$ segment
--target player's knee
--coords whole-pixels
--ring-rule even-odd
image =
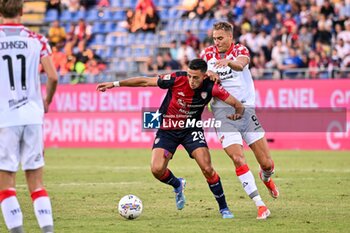
[[[231,154],[230,156],[232,160],[236,167],[239,167],[245,164],[245,159],[243,154]]]
[[[151,167],[151,171],[154,177],[158,178],[158,179],[162,177],[164,175],[165,171],[165,169],[161,166],[152,165]]]
[[[207,166],[203,168],[202,167],[202,172],[205,177],[207,178],[211,178],[214,174],[215,172],[212,166]]]
[[[261,169],[267,171],[273,170],[274,168],[274,164],[272,160],[273,159],[265,159],[260,165]]]

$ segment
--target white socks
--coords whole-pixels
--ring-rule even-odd
[[[9,230],[17,227],[22,228],[23,222],[23,217],[19,203],[16,196],[16,192],[15,189],[6,189],[8,190],[4,190],[0,191],[0,200],[2,213],[7,227]]]
[[[45,189],[41,189],[34,191],[31,195],[33,203],[35,215],[37,219],[39,225],[41,229],[47,228],[47,226],[53,226],[53,224],[52,209],[50,200],[47,193]],[[51,231],[43,231],[46,232],[54,232],[53,231],[49,230]],[[53,227],[49,228],[53,229]]]
[[[265,205],[260,196],[258,192],[254,177],[252,173],[249,169],[249,168],[246,163],[245,165],[242,166],[237,168],[236,169],[236,174],[240,181],[242,185],[242,186],[249,197],[255,202],[256,206],[265,206]]]

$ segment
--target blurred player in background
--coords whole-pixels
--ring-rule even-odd
[[[222,86],[232,95],[243,103],[246,109],[243,119],[239,121],[229,121],[225,118],[227,114],[232,114],[232,109],[222,101],[215,97],[211,105],[215,118],[222,121],[223,125],[217,129],[218,136],[226,153],[232,160],[236,168],[236,173],[246,193],[255,203],[258,209],[258,214],[257,219],[266,219],[270,214],[270,212],[262,200],[258,192],[254,177],[247,164],[243,152],[243,140],[247,143],[254,153],[256,158],[260,165],[260,169],[259,176],[268,189],[272,197],[276,199],[279,195],[279,191],[270,176],[274,173],[274,163],[271,158],[265,136],[265,132],[258,121],[255,112],[255,90],[253,81],[248,67],[250,60],[248,49],[242,45],[233,43],[233,26],[226,22],[219,22],[213,25],[213,34],[214,46],[207,47],[202,51],[201,56],[208,64],[208,69],[215,72],[219,75]]]
[[[168,89],[167,94],[159,110],[153,115],[154,119],[160,117],[162,122],[154,141],[152,153],[151,170],[155,178],[166,184],[173,186],[175,193],[176,205],[179,210],[184,209],[185,201],[184,190],[186,182],[184,178],[177,178],[167,167],[177,148],[180,144],[184,146],[190,157],[195,159],[207,181],[210,189],[214,195],[218,203],[220,212],[223,218],[233,218],[233,214],[230,211],[227,205],[222,185],[219,176],[212,166],[210,155],[202,127],[182,127],[180,122],[184,122],[194,119],[197,121],[201,120],[201,116],[205,107],[213,97],[218,98],[236,109],[236,113],[228,116],[231,120],[240,119],[243,114],[244,109],[243,105],[227,92],[223,88],[206,77],[207,63],[201,59],[196,59],[191,61],[187,72],[178,72],[157,77],[147,78],[140,77],[127,79],[122,81],[102,83],[97,86],[97,90],[103,92],[110,88],[122,86],[135,87],[158,86],[163,89]]]
[[[19,203],[16,196],[15,183],[16,173],[21,162],[32,199],[36,218],[43,233],[53,232],[53,223],[51,203],[43,184],[43,171],[44,161],[43,134],[42,129],[44,112],[48,112],[48,107],[52,100],[57,84],[57,75],[50,56],[51,51],[46,38],[28,30],[20,22],[23,9],[23,0],[0,0],[0,14],[2,21],[0,28],[0,68],[1,72],[0,85],[0,200],[2,213],[7,227],[11,233],[23,233],[23,217]],[[39,65],[40,61],[48,77],[46,92],[46,98],[42,99],[39,75]]]

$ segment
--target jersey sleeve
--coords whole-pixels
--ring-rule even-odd
[[[215,97],[219,98],[220,100],[224,101],[231,95],[219,84],[214,84],[213,87],[212,92],[212,96]]]
[[[236,45],[234,46],[236,46],[235,51],[236,52],[235,57],[242,56],[250,57],[250,53],[248,49],[244,45],[238,44]]]
[[[51,55],[52,51],[51,52],[51,47],[50,47],[48,39],[46,37],[39,35],[38,38],[42,46],[40,53],[40,58],[41,58]]]
[[[163,89],[168,89],[174,86],[175,82],[177,76],[176,73],[170,73],[172,74],[159,75],[157,83],[158,86]]]
[[[204,50],[206,49],[202,50],[200,54],[200,58],[207,62],[206,55],[206,51]]]

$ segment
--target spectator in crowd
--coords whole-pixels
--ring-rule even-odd
[[[58,20],[54,20],[56,21],[53,21],[51,26],[48,32],[48,36],[49,42],[57,46],[58,46],[59,49],[63,47],[66,37],[66,33],[64,28],[60,26],[60,24]]]
[[[335,14],[334,8],[332,4],[329,0],[324,0],[323,3],[322,8],[321,6],[320,13],[323,14],[327,19],[330,16],[336,15]]]
[[[46,11],[46,12],[50,10],[56,10],[58,13],[59,16],[61,13],[61,0],[49,0],[48,2],[47,0]]]
[[[85,64],[86,63],[88,59],[86,53],[85,54],[86,48],[86,44],[84,40],[81,41],[80,40],[77,46],[77,50],[78,50],[74,55],[76,58],[76,62],[81,62]]]
[[[207,32],[206,36],[203,40],[201,48],[200,48],[201,50],[213,44],[212,29],[208,29]]]
[[[97,5],[98,1],[97,3],[97,0],[80,0],[80,6],[83,7],[84,10],[88,10]],[[107,2],[108,4],[108,0],[103,0],[103,2]],[[99,0],[98,0],[99,2],[101,1]]]
[[[63,75],[65,73],[66,59],[66,54],[64,52],[60,51],[56,45],[53,45],[52,48],[52,58],[54,66],[57,72],[61,75]]]
[[[126,12],[126,17],[125,21],[122,21],[122,24],[121,24],[123,28],[127,29],[127,31],[132,32],[133,32],[134,28],[133,27],[134,15],[134,11],[131,9],[127,9]]]
[[[172,40],[170,44],[170,53],[172,58],[178,60],[178,51],[177,42],[176,40]]]
[[[187,1],[182,1],[182,3],[179,7],[179,9],[183,10],[186,12],[183,15],[183,17],[188,17],[191,11],[192,12],[193,12],[198,4],[198,0],[185,0]]]
[[[60,73],[61,75],[65,75],[74,70],[75,58],[73,54],[73,48],[74,46],[73,42],[67,42],[64,47],[63,52],[65,55],[65,59],[63,59],[62,64],[60,69]]]
[[[323,45],[324,44],[330,45],[331,43],[332,35],[330,31],[326,27],[326,23],[323,21],[319,21],[317,31],[314,37],[315,42],[316,41],[320,41]]]
[[[156,9],[155,5],[152,0],[139,0],[136,5],[134,14],[133,19],[132,27],[131,31],[134,32],[138,31],[136,30],[142,29],[143,25],[145,24],[145,20],[147,12],[149,7],[153,8],[154,11],[156,11]]]
[[[155,33],[156,31],[156,29],[160,20],[160,19],[157,13],[153,7],[149,6],[146,10],[145,14],[142,19],[142,25],[141,27],[144,32],[150,32]]]
[[[74,40],[78,42],[83,40],[86,42],[87,42],[91,39],[92,33],[92,29],[91,25],[87,24],[84,19],[80,19],[78,22],[78,24],[75,28],[74,35],[75,36]]]
[[[338,78],[340,74],[339,70],[340,71],[342,60],[339,56],[338,54],[338,50],[335,48],[333,49],[332,50],[332,55],[330,61],[329,67],[328,68],[331,72],[331,77],[336,78],[337,76]]]
[[[314,79],[318,78],[319,65],[320,61],[320,56],[312,50],[309,53],[308,57],[309,57],[308,65],[309,73],[309,77],[310,79]]]
[[[85,52],[84,51],[84,56],[88,57],[87,58],[87,60],[85,63],[85,69],[84,73],[87,74],[97,75],[99,74],[106,69],[106,65],[100,56],[97,55],[91,48],[87,48]]]
[[[189,61],[187,60],[192,60],[196,58],[197,58],[196,52],[195,51],[192,47],[187,45],[185,41],[182,41],[177,53],[178,54],[178,58],[177,59],[181,62],[179,63],[185,64]]]
[[[299,68],[303,66],[303,64],[302,59],[298,55],[295,48],[289,48],[288,52],[288,56],[284,59],[282,64],[278,66],[278,69],[282,71],[282,77],[287,78],[295,78],[298,76],[299,72],[295,72],[290,70],[294,68]]]
[[[349,53],[350,55],[350,45],[349,43],[345,43],[343,39],[341,37],[339,40],[338,38],[337,45],[336,43],[335,48],[340,59],[344,59]]]
[[[348,20],[344,22],[345,28],[346,29],[342,31],[338,34],[337,39],[343,39],[344,42],[350,45],[350,19],[348,19]]]
[[[85,67],[84,74],[93,75],[97,75],[101,74],[101,72],[105,69],[105,65],[100,65],[96,59],[89,59],[85,65]]]
[[[156,7],[152,0],[138,0],[138,1],[135,7],[135,12],[141,11],[144,15],[145,12],[146,14],[147,8],[152,7],[155,11]]]
[[[192,30],[187,30],[185,36],[186,36],[186,40],[185,41],[187,46],[191,46],[194,50],[198,50],[199,48],[200,41],[199,41],[198,37],[194,35],[191,31]]]
[[[344,21],[348,18],[350,18],[350,1],[348,0],[341,0],[335,3],[335,8],[334,10],[336,18],[338,21]]]
[[[61,0],[62,6],[63,4],[64,9],[66,9],[72,12],[76,12],[76,11],[80,10],[80,0]]]
[[[75,38],[75,30],[76,26],[75,23],[70,23],[68,31],[66,33],[66,42],[74,42],[74,44],[76,43]]]
[[[301,26],[300,31],[298,37],[298,41],[301,48],[303,48],[304,51],[310,51],[312,47],[313,36],[311,32],[307,30],[308,29],[304,26]]]
[[[198,18],[202,19],[206,17],[214,17],[214,14],[212,10],[216,3],[216,0],[192,0],[188,1],[183,1],[183,4],[179,7],[184,10],[186,12],[182,15],[190,19]]]
[[[165,70],[169,70],[167,71],[174,70],[180,70],[181,67],[180,66],[179,62],[178,62],[172,58],[171,54],[169,53],[171,52],[167,52],[163,54],[163,59],[165,62]]]
[[[162,55],[160,54],[158,54],[156,58],[155,70],[156,72],[165,70],[166,68],[166,63]]]

